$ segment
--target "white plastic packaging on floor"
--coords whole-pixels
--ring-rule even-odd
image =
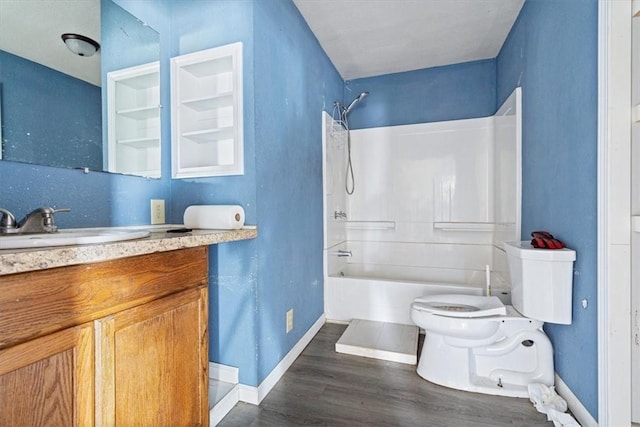
[[[416,365],[417,361],[418,330],[417,326],[353,319],[335,346],[336,352],[403,363],[407,364]]]
[[[565,412],[567,409],[567,402],[560,396],[556,392],[554,387],[548,387],[543,384],[534,383],[528,385],[528,389],[530,400],[534,405],[538,412],[546,414],[548,420],[553,422],[555,427],[580,427],[580,424],[575,420],[571,414]]]

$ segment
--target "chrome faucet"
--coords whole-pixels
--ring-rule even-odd
[[[8,210],[0,208],[0,214],[3,214],[0,218],[0,234],[18,234],[41,233],[53,233],[57,231],[57,226],[54,219],[54,214],[60,212],[69,212],[70,208],[55,209],[48,207],[40,207],[28,214],[20,221],[16,223],[15,216]]]

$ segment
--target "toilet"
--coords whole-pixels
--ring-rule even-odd
[[[566,248],[555,250],[533,248],[529,242],[504,242],[508,262],[511,285],[511,305],[504,305],[500,299],[494,296],[456,295],[430,295],[415,299],[411,306],[411,320],[425,331],[425,338],[416,372],[426,380],[450,388],[496,395],[516,397],[528,397],[528,384],[539,383],[549,386],[554,384],[553,348],[549,339],[542,329],[544,322],[570,324],[572,320],[572,291],[573,263],[576,257],[575,251]]]

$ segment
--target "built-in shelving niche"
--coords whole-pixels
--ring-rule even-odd
[[[231,175],[240,175],[244,174],[243,139],[242,42],[219,47],[171,58],[172,139],[172,178],[182,178]]]
[[[151,63],[110,72],[107,74],[108,112],[108,143],[107,170],[113,172],[138,175],[157,178],[161,177],[160,108],[160,95],[159,62]]]

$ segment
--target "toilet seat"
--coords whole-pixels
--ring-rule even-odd
[[[446,317],[469,318],[473,318],[502,315],[503,317],[507,313],[506,308],[499,298],[492,296],[462,295],[455,294],[427,296],[416,298],[412,305],[412,309],[423,312]]]

